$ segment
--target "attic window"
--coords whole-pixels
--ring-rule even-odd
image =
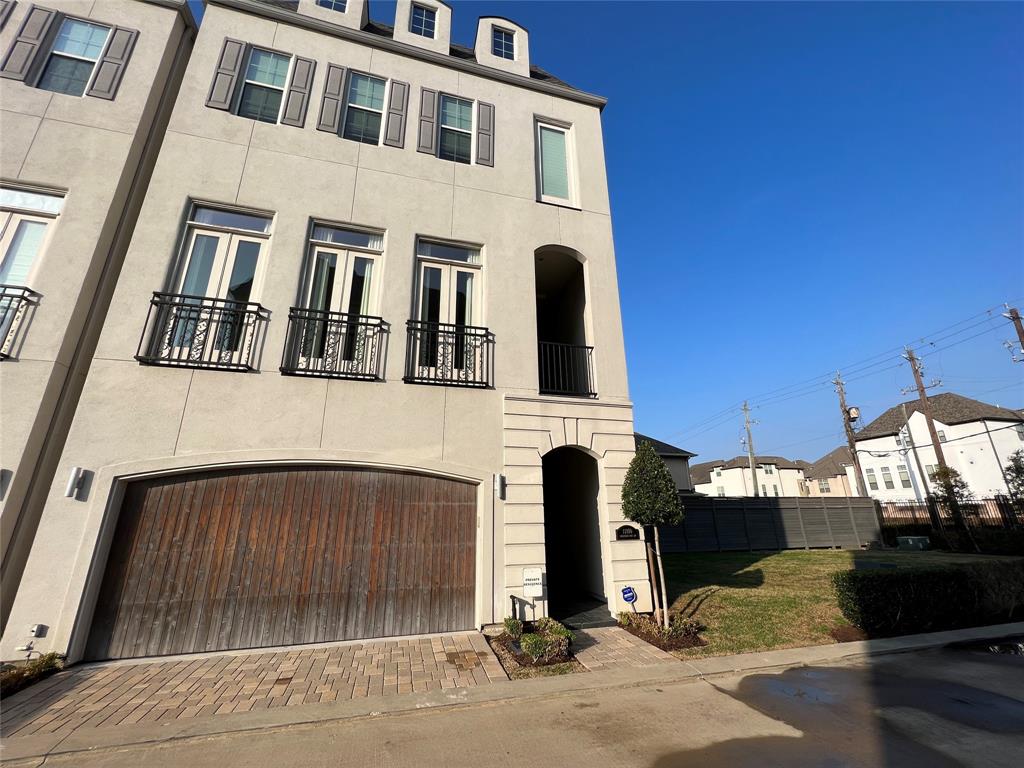
[[[492,29],[492,52],[495,56],[509,60],[514,60],[514,32],[495,26]]]
[[[318,6],[342,13],[346,12],[347,8],[347,0],[315,0]]]
[[[413,3],[410,21],[410,31],[415,34],[432,39],[435,37],[436,20],[436,13],[435,9]]]

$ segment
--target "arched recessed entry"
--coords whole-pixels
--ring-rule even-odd
[[[600,487],[596,460],[583,450],[573,447],[560,447],[543,456],[543,494],[544,504],[546,577],[549,614],[575,627],[591,626],[608,623],[601,549],[601,531],[598,501]]]
[[[546,246],[535,250],[535,275],[538,345],[539,391],[545,394],[580,396],[591,396],[596,394],[592,364],[592,347],[588,346],[585,316],[587,302],[582,257],[578,252],[559,246]]]
[[[94,615],[86,652],[86,659],[125,658],[320,642],[471,629],[475,622],[476,485],[417,473],[355,467],[278,465],[171,475],[131,483],[126,489]]]

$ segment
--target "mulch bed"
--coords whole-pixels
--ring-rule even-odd
[[[665,638],[659,635],[643,631],[640,627],[619,624],[621,628],[637,637],[662,650],[669,652],[684,649],[704,646],[709,643],[699,636],[686,636]]]
[[[859,641],[870,639],[870,636],[863,630],[851,625],[840,625],[829,630],[829,635],[838,643]]]
[[[511,679],[523,679],[537,677],[558,675],[586,671],[585,667],[575,658],[571,651],[563,656],[555,658],[549,661],[539,661],[534,663],[530,657],[522,653],[517,644],[506,633],[496,636],[486,636],[487,640],[502,666]]]

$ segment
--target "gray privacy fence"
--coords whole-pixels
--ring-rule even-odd
[[[702,497],[682,495],[685,517],[682,525],[660,527],[662,550],[671,553],[740,550],[775,550],[842,547],[853,548],[880,543],[881,538],[874,500],[866,497],[761,497],[739,498]]]

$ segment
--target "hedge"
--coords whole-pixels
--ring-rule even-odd
[[[902,568],[836,572],[832,578],[840,609],[850,623],[871,635],[894,635],[943,630],[1011,621],[1024,614],[1024,560],[983,562],[943,567]]]

